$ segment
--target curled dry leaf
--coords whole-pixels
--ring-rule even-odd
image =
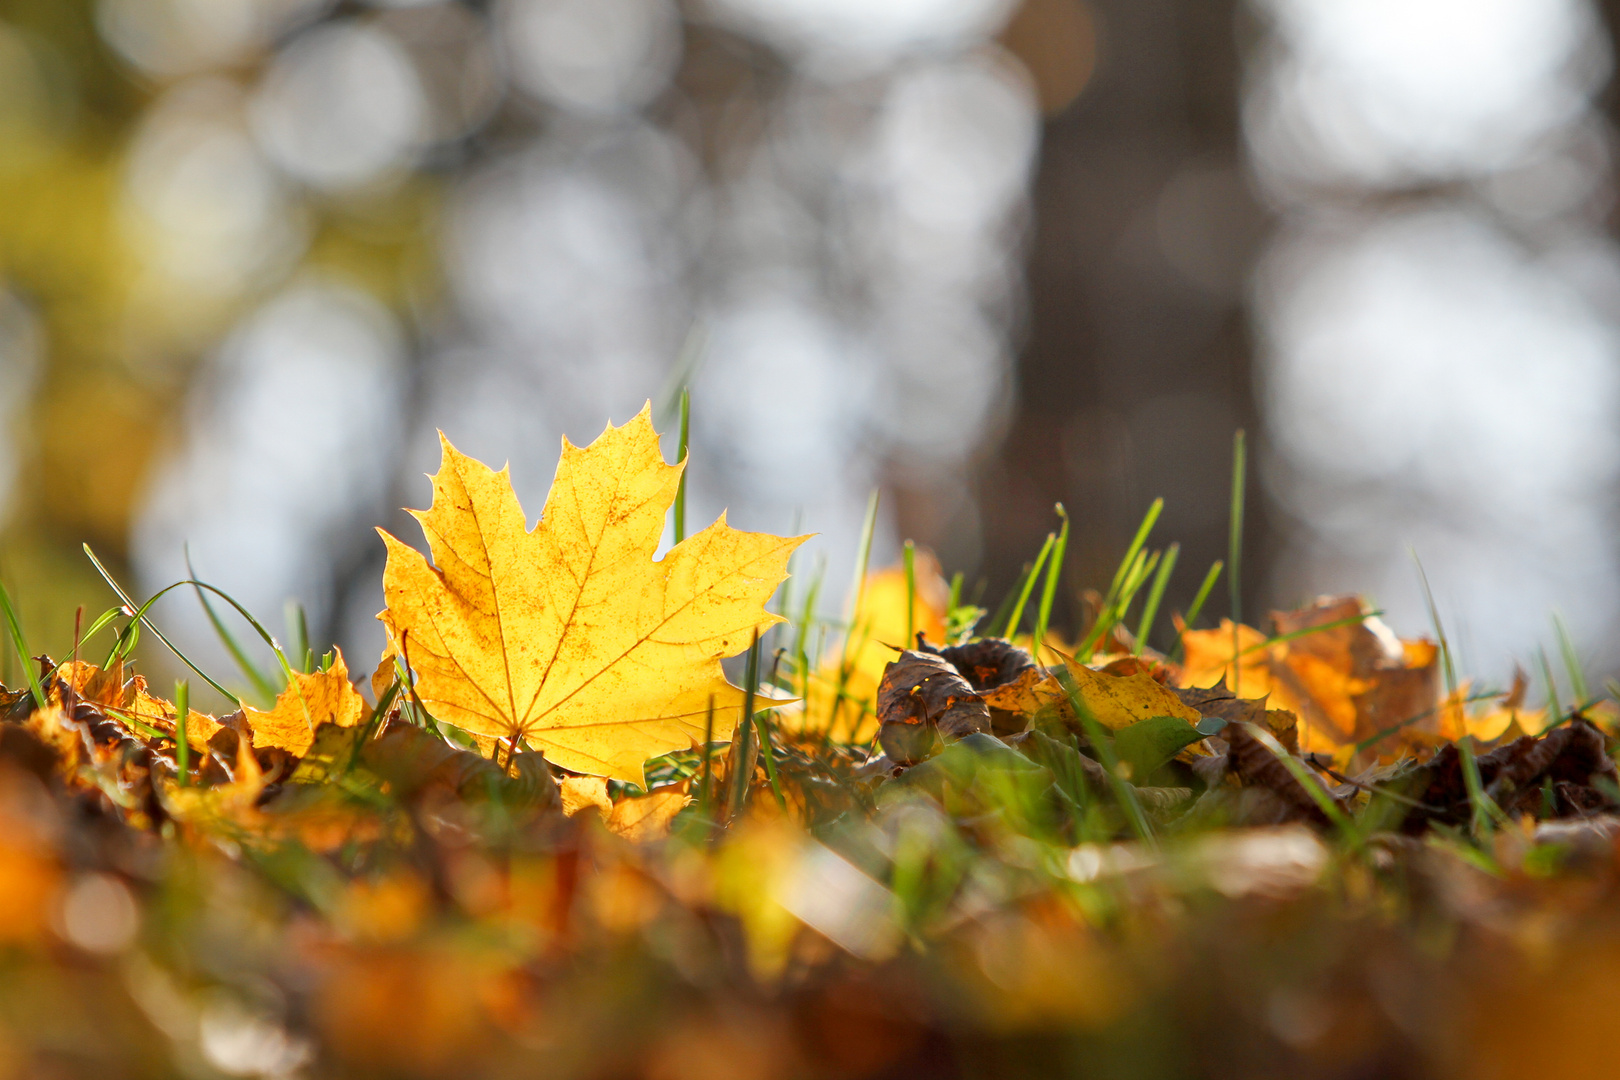
[[[919,651],[936,652],[966,678],[975,691],[986,693],[1014,683],[1027,672],[1035,670],[1035,661],[1028,651],[1002,638],[987,638],[936,650],[924,645],[919,637]],[[998,736],[1008,736],[1024,730],[1029,726],[1029,714],[990,706],[991,731]]]
[[[885,752],[895,763],[911,765],[929,756],[937,735],[949,739],[990,731],[990,712],[977,692],[949,662],[939,655],[907,650],[886,668],[878,689],[877,710],[880,725],[878,738]]]
[[[430,510],[413,512],[426,534],[434,564],[386,532],[385,610],[381,615],[392,645],[417,673],[416,692],[437,719],[487,738],[521,740],[566,769],[642,784],[645,759],[702,741],[711,699],[714,738],[729,738],[743,707],[744,693],[726,680],[719,661],[747,649],[753,636],[782,620],[762,606],[786,575],[787,558],[804,539],[733,530],[723,517],[654,560],[684,464],[664,464],[648,407],[622,427],[610,427],[585,449],[566,443],[540,523],[531,531],[504,469],[498,473],[459,452],[441,435],[443,457]]]

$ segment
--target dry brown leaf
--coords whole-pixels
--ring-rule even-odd
[[[417,673],[415,691],[435,718],[495,740],[517,737],[566,769],[642,784],[645,759],[701,741],[713,701],[713,736],[728,739],[742,711],[745,694],[727,681],[719,661],[747,649],[753,635],[783,620],[762,606],[786,575],[787,557],[804,540],[735,530],[722,517],[654,561],[684,465],[665,465],[647,407],[623,427],[610,427],[586,449],[567,443],[540,523],[531,531],[507,477],[460,453],[441,435],[443,457],[430,510],[413,512],[427,536],[434,563],[386,533],[385,622],[392,645]]]
[[[938,736],[952,739],[976,732],[990,731],[990,712],[968,681],[943,656],[906,650],[886,668],[878,690],[877,712],[880,723],[878,739],[890,759],[900,764],[914,764],[928,755]]]

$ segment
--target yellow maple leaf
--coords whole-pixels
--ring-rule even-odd
[[[358,725],[369,714],[369,707],[350,681],[345,661],[338,650],[328,671],[311,673],[292,672],[292,681],[278,696],[271,710],[263,711],[250,707],[244,707],[245,720],[253,732],[253,743],[258,748],[279,747],[301,757],[311,748],[318,725],[328,722],[347,727]]]
[[[642,784],[645,759],[701,741],[711,699],[715,739],[730,738],[746,695],[726,680],[719,661],[748,648],[752,635],[782,621],[762,606],[786,575],[787,558],[804,539],[738,531],[721,518],[653,560],[684,464],[664,464],[648,407],[625,425],[609,428],[585,449],[564,441],[562,457],[540,523],[530,531],[508,477],[459,452],[441,435],[443,457],[430,510],[412,512],[424,529],[434,563],[383,531],[388,551],[383,619],[393,647],[417,674],[416,693],[436,718],[474,734],[502,739],[515,736],[567,769]]]

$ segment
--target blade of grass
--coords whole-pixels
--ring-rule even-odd
[[[1539,663],[1547,688],[1547,706],[1550,716],[1559,718],[1563,713],[1559,693],[1554,674],[1545,652],[1544,648],[1538,647],[1537,654]]]
[[[179,786],[184,787],[189,786],[190,752],[188,738],[189,700],[189,683],[181,678],[175,685],[176,745],[176,762]]]
[[[701,762],[701,776],[698,801],[700,813],[705,817],[709,817],[709,806],[711,794],[712,774],[712,753],[715,698],[712,693],[709,698],[706,715],[704,739]]]
[[[1010,640],[1016,635],[1027,603],[1031,596],[1042,569],[1053,550],[1056,540],[1056,533],[1048,533],[1028,575],[1026,576],[1016,602],[1009,616],[1007,625],[1003,636]]]
[[[1099,609],[1097,620],[1076,652],[1083,662],[1088,662],[1096,645],[1111,628],[1110,614],[1123,610],[1119,605],[1119,598],[1127,583],[1127,579],[1134,569],[1140,565],[1139,558],[1147,539],[1163,510],[1163,498],[1157,498],[1147,512],[1116,570],[1108,591]]]
[[[1567,627],[1561,615],[1555,612],[1552,617],[1575,700],[1580,703],[1589,699],[1588,688],[1578,653]]]
[[[1102,608],[1093,627],[1077,653],[1084,663],[1089,663],[1097,647],[1117,625],[1122,622],[1142,585],[1153,572],[1160,559],[1160,553],[1139,550],[1124,577],[1118,592]]]
[[[1038,663],[1050,619],[1065,558],[1070,526],[1070,520],[1062,503],[1057,503],[1054,510],[1062,520],[1043,588],[1032,644],[1031,654]]]
[[[1183,619],[1184,630],[1193,628],[1224,567],[1222,560],[1216,560],[1209,569]],[[1178,631],[1176,640],[1169,657],[1174,660],[1180,656],[1184,648],[1183,631]]]
[[[906,589],[906,635],[904,640],[905,648],[915,648],[915,623],[916,587],[915,562],[915,546],[913,540],[907,539],[904,544],[903,559]]]
[[[1164,501],[1161,497],[1155,499],[1151,505],[1120,562],[1110,586],[1105,602],[1116,597],[1124,584],[1125,576],[1137,555],[1144,547],[1149,536],[1163,510]]]
[[[686,536],[687,473],[684,467],[688,458],[689,434],[690,395],[688,387],[683,387],[680,394],[680,420],[678,444],[678,462],[684,466],[678,485],[673,510],[673,537],[675,545],[681,543]]]
[[[1472,738],[1465,734],[1456,743],[1460,758],[1471,810],[1471,829],[1475,836],[1489,831],[1492,823],[1507,824],[1507,816],[1484,789],[1474,752]],[[1439,645],[1445,681],[1447,705],[1455,701],[1460,711],[1459,687],[1454,660],[1426,572],[1414,547],[1411,554],[1417,569],[1425,600]]]
[[[201,586],[194,585],[195,594],[215,632],[259,697],[261,705],[268,706],[276,697],[278,690],[258,668],[212,606]],[[198,579],[187,547],[184,552],[189,578],[195,583]]]
[[[786,800],[779,781],[774,756],[774,749],[768,717],[769,709],[763,709],[753,716],[766,769],[767,779],[779,807],[786,810]],[[769,683],[774,685],[783,650],[777,650],[775,654]],[[756,681],[754,689],[757,693],[758,662],[756,658],[755,667]],[[750,694],[749,700],[750,706],[754,695]]]
[[[1347,815],[1304,764],[1282,747],[1272,734],[1258,725],[1244,721],[1243,725],[1290,773],[1339,831],[1347,843],[1353,848],[1359,847],[1363,841],[1353,820]]]
[[[984,636],[989,637],[1007,637],[1006,624],[1018,597],[1024,590],[1026,583],[1030,580],[1034,566],[1034,562],[1025,562],[1011,588],[1004,596],[994,613],[984,625]]]
[[[1138,656],[1147,645],[1163,596],[1177,561],[1180,547],[1179,543],[1172,543],[1158,569],[1143,609],[1136,636],[1136,647],[1135,652]]]
[[[1080,718],[1087,737],[1105,770],[1116,800],[1125,814],[1129,825],[1140,841],[1151,850],[1157,851],[1157,842],[1151,824],[1147,819],[1133,786],[1119,775],[1119,762],[1109,737],[1082,698],[1068,666],[1064,664],[1057,668],[1056,675],[1076,716]]]
[[[1241,563],[1246,495],[1246,432],[1240,428],[1234,433],[1229,526],[1228,581],[1233,637],[1232,692],[1239,697],[1240,666],[1236,660],[1239,650],[1239,632],[1242,621],[1241,598]]]
[[[2,609],[11,641],[21,662],[36,708],[43,709],[46,705],[46,699],[39,677],[31,661],[26,639],[9,593],[4,584],[0,582],[0,609]]]
[[[313,656],[309,638],[307,618],[303,605],[295,599],[288,599],[284,606],[284,614],[289,633],[291,655],[299,660],[303,672],[308,673],[312,670]]]
[[[745,806],[754,766],[754,757],[752,713],[758,677],[758,634],[756,629],[747,657],[745,673],[745,698],[743,711],[737,724],[733,768],[727,803],[727,821],[734,820]]]

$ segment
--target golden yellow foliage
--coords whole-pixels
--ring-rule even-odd
[[[244,708],[245,719],[253,733],[255,747],[279,747],[299,756],[305,754],[313,743],[317,726],[328,721],[347,728],[361,723],[369,713],[369,707],[350,681],[347,667],[339,650],[328,671],[311,673],[293,672],[291,682],[278,696],[271,710],[263,711],[249,707]]]
[[[1185,631],[1184,686],[1206,687],[1225,679],[1241,698],[1269,697],[1269,704],[1298,714],[1301,751],[1335,752],[1391,731],[1378,749],[1384,754],[1395,754],[1408,738],[1459,737],[1463,731],[1449,729],[1446,710],[1440,709],[1438,647],[1428,640],[1399,640],[1354,597],[1325,597],[1297,611],[1272,613],[1279,633],[1299,635],[1271,643],[1259,630],[1241,625],[1236,632],[1238,663],[1233,670],[1234,632],[1231,620],[1223,620],[1218,630]]]
[[[1068,667],[1077,697],[1103,727],[1113,731],[1155,716],[1179,717],[1195,725],[1203,718],[1198,712],[1185,704],[1172,692],[1141,670],[1124,676],[1098,671],[1070,660]],[[1075,719],[1067,690],[1055,675],[1044,675],[1041,668],[1029,668],[1015,681],[990,692],[984,699],[988,707],[1032,716],[1050,709],[1069,722]]]
[[[726,680],[719,661],[747,649],[753,635],[781,621],[762,606],[785,576],[788,556],[804,540],[731,529],[724,516],[653,561],[684,465],[664,464],[648,407],[622,427],[611,427],[585,449],[567,443],[540,523],[531,531],[504,469],[498,473],[462,454],[441,436],[443,455],[430,510],[413,512],[426,533],[434,564],[387,533],[384,621],[393,646],[417,673],[416,692],[436,718],[473,733],[501,739],[516,736],[565,768],[641,784],[645,759],[701,741],[711,699],[716,739],[728,738],[742,710],[745,694]]]

